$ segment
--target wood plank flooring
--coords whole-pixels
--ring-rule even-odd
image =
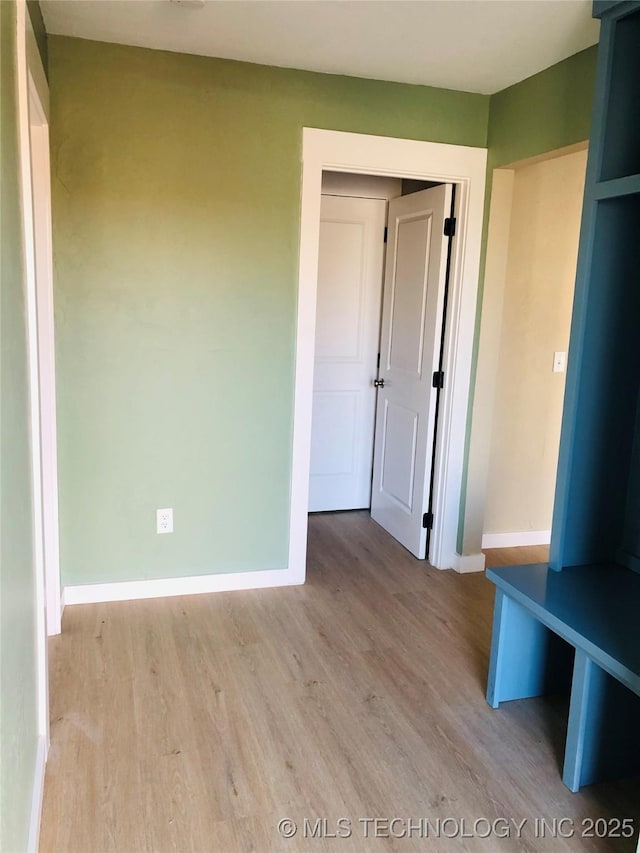
[[[310,520],[308,582],[302,587],[71,607],[64,613],[64,633],[50,643],[51,749],[46,776],[40,851],[44,853],[100,853],[104,851],[240,851],[482,851],[635,851],[635,840],[579,837],[586,818],[631,818],[640,826],[640,786],[637,780],[593,786],[574,796],[562,784],[559,772],[568,704],[561,697],[507,703],[493,712],[484,699],[494,588],[483,576],[439,572],[414,559],[362,512],[312,516]],[[518,839],[512,823],[509,838],[485,837],[487,821],[527,821]],[[536,837],[535,820],[565,819],[561,830],[572,838]],[[276,827],[283,817],[296,821],[300,831],[291,839],[282,838]],[[508,560],[540,561],[540,549],[513,549]],[[351,838],[329,838],[340,817],[351,821]],[[304,838],[304,819],[327,818],[314,838]],[[360,822],[369,818],[399,818],[385,839],[385,825]]]

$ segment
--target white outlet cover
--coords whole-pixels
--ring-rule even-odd
[[[170,508],[157,509],[157,533],[160,534],[173,533],[173,508]]]
[[[566,366],[566,351],[554,351],[553,372],[556,373],[561,373],[565,372]]]

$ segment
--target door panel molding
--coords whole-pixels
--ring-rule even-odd
[[[431,245],[433,217],[432,211],[424,211],[417,214],[408,214],[398,217],[395,229],[395,237],[392,241],[394,251],[393,268],[391,279],[390,310],[386,370],[393,368],[421,377],[427,295],[428,258]],[[426,249],[425,256],[419,259],[422,264],[423,287],[418,311],[412,310],[419,306],[406,306],[411,314],[416,318],[418,337],[416,351],[415,367],[402,367],[400,362],[394,363],[393,356],[394,332],[396,327],[395,322],[400,312],[396,309],[400,294],[398,290],[398,257],[403,235],[412,237],[403,230],[403,226],[407,226],[426,222]],[[400,342],[408,340],[404,336],[399,335]],[[401,283],[405,276],[400,276]]]
[[[384,403],[384,413],[382,435],[380,477],[377,486],[379,491],[383,493],[406,513],[410,515],[413,507],[415,462],[415,452],[418,428],[418,416],[416,412],[393,403],[386,399]],[[398,460],[389,460],[389,446],[388,437],[394,414],[394,410],[401,419],[404,414],[404,426],[408,428],[405,433],[405,440],[403,447],[407,452],[409,464],[409,472],[405,480],[409,485],[408,493],[405,500],[397,493],[398,489],[394,490],[394,480],[398,479],[392,472],[397,475]],[[401,423],[396,419],[397,426],[402,427]],[[389,477],[385,476],[389,470]]]

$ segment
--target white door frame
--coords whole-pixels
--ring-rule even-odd
[[[37,851],[45,765],[49,742],[49,710],[47,648],[47,634],[60,632],[60,587],[57,526],[57,480],[55,410],[55,364],[53,358],[53,300],[49,152],[49,89],[25,1],[17,0],[17,81],[20,165],[25,267],[29,389],[34,551],[35,614],[36,625],[38,746],[34,771],[28,849]]]
[[[60,595],[60,551],[58,525],[58,461],[56,415],[56,367],[53,305],[53,269],[51,237],[51,169],[49,161],[49,120],[48,111],[40,96],[40,91],[30,70],[29,75],[29,107],[31,123],[31,179],[32,183],[36,292],[38,377],[40,400],[40,443],[42,478],[42,514],[45,586],[47,613],[47,632],[49,636],[60,633],[62,613]]]
[[[20,97],[26,101],[26,131],[20,137],[25,233],[29,298],[33,300],[33,325],[29,327],[30,358],[34,363],[34,377],[37,394],[32,401],[32,407],[37,416],[32,428],[37,429],[39,457],[34,463],[34,471],[38,472],[42,516],[41,520],[46,612],[47,635],[59,634],[61,630],[61,596],[59,550],[55,354],[51,209],[51,181],[49,143],[49,88],[29,16],[25,9],[26,84],[20,81]]]
[[[298,293],[290,530],[289,567],[302,582],[305,574],[308,507],[319,231],[322,170],[456,183],[457,230],[452,261],[444,358],[445,384],[442,394],[435,466],[434,495],[435,524],[432,533],[429,560],[436,568],[464,570],[457,549],[457,539],[478,287],[486,172],[487,149],[308,128],[304,128],[302,143],[302,180],[300,250]]]
[[[29,90],[31,158],[35,253],[38,367],[39,375],[41,462],[42,472],[43,537],[47,632],[49,636],[61,633],[61,617],[62,613],[59,552],[57,441],[56,392],[51,209],[51,182],[49,140],[48,88],[45,77],[43,85],[36,85],[30,59]]]

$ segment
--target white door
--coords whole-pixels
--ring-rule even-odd
[[[423,514],[427,511],[434,436],[436,390],[433,386],[433,374],[438,368],[441,340],[448,240],[444,235],[444,219],[450,215],[452,185],[443,185],[392,200],[389,205],[388,238],[382,320],[379,379],[385,382],[378,392],[371,516],[418,558],[426,557],[426,531],[423,525]]]
[[[380,326],[384,249],[384,234],[387,204],[385,200],[330,196],[322,196],[321,209],[318,280],[309,507],[310,511],[342,510],[370,507],[376,391],[372,383],[376,376]]]

